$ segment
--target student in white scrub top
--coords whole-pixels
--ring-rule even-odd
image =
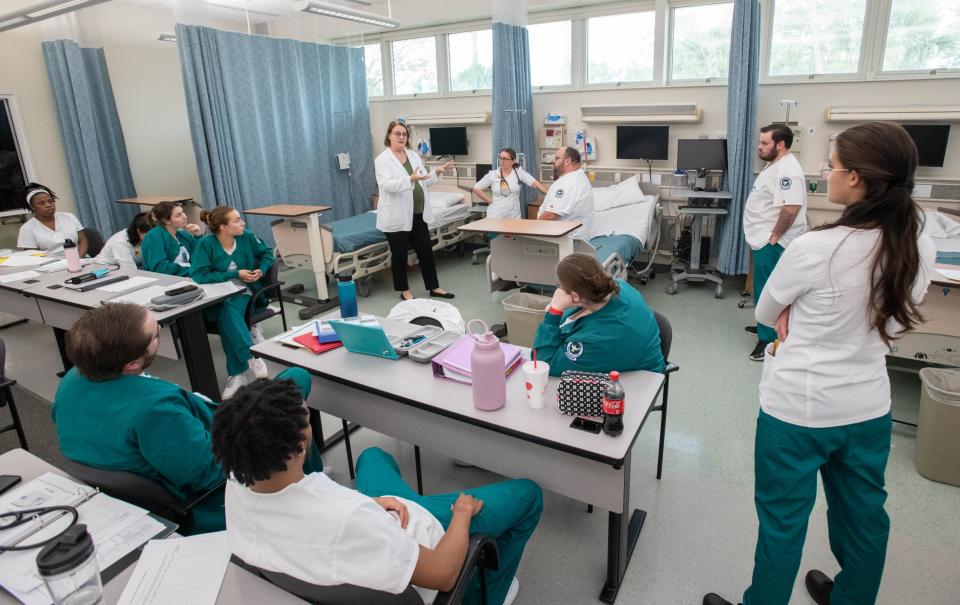
[[[112,264],[123,263],[138,266],[142,266],[142,257],[140,245],[147,232],[152,228],[149,222],[147,212],[142,212],[134,216],[127,228],[114,234],[105,242],[104,246],[95,261],[102,264]]]
[[[580,221],[582,225],[572,233],[573,237],[583,240],[589,240],[592,235],[592,221],[594,209],[592,185],[581,167],[581,160],[579,151],[572,147],[565,147],[557,150],[553,162],[555,179],[548,190],[538,213],[538,220]]]
[[[547,193],[547,188],[522,168],[516,160],[517,156],[516,151],[510,148],[504,148],[498,154],[498,169],[490,171],[475,184],[473,191],[484,203],[489,204],[487,216],[494,218],[523,218],[521,197],[522,185],[530,186],[545,194]],[[485,192],[489,189],[491,194]]]
[[[892,341],[922,321],[918,309],[934,272],[935,244],[921,232],[921,211],[911,196],[918,156],[915,145],[902,126],[874,121],[849,128],[837,137],[835,151],[825,169],[829,201],[843,207],[839,219],[797,238],[781,257],[765,287],[756,310],[757,321],[775,326],[778,339],[767,348],[759,390],[760,408],[755,444],[755,500],[759,524],[752,583],[741,599],[744,605],[788,605],[799,567],[809,518],[816,499],[818,473],[826,493],[829,542],[841,571],[832,579],[816,569],[806,573],[806,588],[816,603],[875,604],[883,572],[890,522],[884,507],[886,496],[884,477],[891,441],[891,392],[885,362]],[[729,605],[726,600],[712,592],[704,597],[704,605]]]
[[[50,251],[60,250],[67,238],[77,244],[79,255],[85,257],[87,250],[87,240],[81,223],[73,214],[66,212],[56,212],[57,197],[51,189],[36,183],[30,183],[27,188],[25,198],[26,205],[34,216],[21,226],[16,247],[26,249],[36,249]]]
[[[484,533],[498,542],[499,569],[486,571],[489,604],[512,603],[520,586],[515,577],[526,544],[536,527],[542,511],[542,491],[533,481],[517,479],[441,495],[420,496],[403,481],[395,459],[379,448],[366,449],[357,460],[356,490],[340,485],[322,473],[305,473],[303,463],[313,437],[301,391],[291,381],[260,379],[240,388],[214,415],[211,449],[229,477],[224,505],[230,550],[250,565],[287,574],[308,583],[325,586],[348,584],[398,594],[412,584],[430,604],[437,591],[450,591],[461,569],[471,533]],[[469,586],[462,603],[479,603],[479,583]]]

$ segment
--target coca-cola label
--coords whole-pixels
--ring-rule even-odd
[[[603,411],[605,414],[618,415],[622,415],[624,411],[624,399],[610,399],[604,396],[603,401]]]

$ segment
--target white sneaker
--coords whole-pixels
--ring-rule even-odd
[[[222,393],[222,399],[225,400],[233,396],[237,390],[244,386],[248,383],[244,374],[236,374],[228,377],[225,388]]]
[[[263,359],[254,357],[249,360],[248,365],[249,371],[254,375],[254,379],[261,378],[266,378],[269,376],[267,367]]]
[[[260,327],[259,326],[255,326],[250,329],[250,334],[253,344],[258,344],[263,342],[266,340]]]
[[[516,576],[514,576],[507,594],[504,601],[504,605],[512,605],[518,594],[519,590],[519,582]]]

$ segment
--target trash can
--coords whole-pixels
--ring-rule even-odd
[[[922,385],[921,391],[915,460],[915,467],[921,475],[931,480],[960,486],[960,370],[953,370],[934,368],[922,368],[919,373]]]
[[[503,299],[503,305],[508,334],[507,338],[511,344],[528,347],[532,346],[533,340],[538,327],[552,298],[544,296],[521,292],[517,292]]]

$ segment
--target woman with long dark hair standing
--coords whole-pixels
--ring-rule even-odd
[[[834,579],[815,569],[808,572],[804,583],[816,603],[875,603],[883,570],[889,529],[884,478],[891,437],[890,386],[884,359],[892,341],[922,321],[918,308],[930,280],[936,253],[932,240],[921,234],[922,212],[911,197],[917,160],[917,149],[903,127],[890,123],[872,122],[855,126],[838,135],[829,163],[825,167],[828,200],[843,207],[840,219],[797,238],[782,256],[757,303],[757,322],[776,326],[778,340],[768,347],[759,390],[761,407],[755,440],[755,503],[760,523],[752,583],[743,596],[744,605],[787,605],[799,568],[809,515],[816,498],[818,472],[824,484],[830,545],[841,569]],[[721,605],[729,602],[711,592],[703,598],[704,605]]]

